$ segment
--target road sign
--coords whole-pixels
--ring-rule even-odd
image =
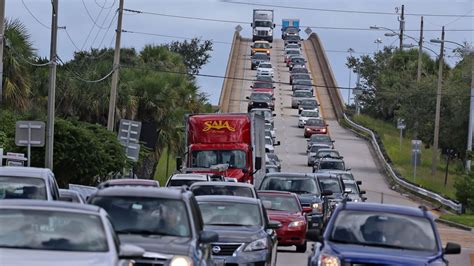
[[[308,27],[304,30],[306,34],[310,35],[312,33],[312,29],[309,27]]]
[[[24,162],[28,160],[23,153],[17,153],[7,152],[6,156],[5,157],[7,160],[6,165],[9,166],[24,166]]]
[[[26,146],[30,145],[32,147],[43,147],[45,143],[45,123],[41,121],[17,121],[16,123],[15,142],[17,146]]]
[[[397,128],[400,129],[404,129],[406,128],[406,124],[404,119],[402,118],[398,118],[397,121]]]
[[[411,140],[412,148],[412,150],[421,150],[422,141],[420,140]]]
[[[138,143],[139,141],[141,129],[141,122],[123,119],[120,122],[118,135],[118,139],[123,146],[125,147],[125,151],[127,158],[133,161],[138,161],[140,146]]]
[[[15,142],[17,146],[27,146],[27,155],[28,161],[27,166],[30,167],[31,157],[31,147],[43,147],[45,143],[45,123],[41,121],[17,121],[16,123]]]

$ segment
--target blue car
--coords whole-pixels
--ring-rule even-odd
[[[338,205],[329,221],[322,237],[313,247],[313,252],[309,258],[308,265],[312,266],[363,265],[447,265],[446,254],[460,254],[461,247],[457,244],[448,242],[444,250],[433,217],[425,207],[416,208],[392,205],[386,205],[371,203],[349,203]]]

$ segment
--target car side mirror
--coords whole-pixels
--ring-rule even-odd
[[[368,198],[366,197],[361,197],[361,199],[364,203]]]
[[[273,97],[272,98],[273,101],[277,99]]]
[[[206,244],[208,243],[217,242],[219,239],[219,237],[217,233],[210,231],[203,231],[199,234],[199,238],[201,242]]]
[[[277,87],[274,86],[271,88],[275,89]]]
[[[273,117],[276,117],[276,114],[272,114]]]
[[[273,25],[273,28],[277,27],[276,26],[275,22]]]
[[[262,158],[260,157],[256,157],[255,160],[255,168],[256,170],[260,170],[262,167]]]
[[[363,195],[367,193],[365,190],[362,190],[358,193],[361,195]]]
[[[274,144],[274,146],[279,146],[281,144],[280,141],[276,141]]]
[[[268,229],[277,229],[281,227],[282,225],[281,223],[277,221],[271,221],[273,220],[269,221],[268,225],[267,226]]]
[[[253,23],[251,23],[251,27],[253,27]]]
[[[251,84],[250,88],[254,88],[253,84],[252,86]]]
[[[250,100],[250,97],[248,96],[245,97],[247,98],[245,99]]]
[[[346,171],[351,171],[351,168],[347,168]]]
[[[134,259],[142,257],[145,252],[146,251],[142,248],[134,245],[128,244],[121,244],[120,247],[119,254],[119,258],[122,259]]]
[[[359,180],[357,181],[356,182],[357,185],[362,185],[362,181]]]
[[[332,143],[335,143],[335,140],[331,140]]]
[[[329,190],[325,190],[320,194],[323,196],[330,196],[334,193],[333,192]]]
[[[448,242],[443,250],[443,254],[447,255],[451,254],[460,254],[461,252],[461,247],[460,245],[456,243]]]

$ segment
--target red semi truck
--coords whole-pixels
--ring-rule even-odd
[[[227,113],[225,114],[195,114],[186,116],[186,152],[185,163],[187,168],[208,168],[218,164],[228,164],[228,168],[225,172],[225,176],[235,178],[240,182],[253,183],[262,179],[265,174],[265,163],[263,162],[265,154],[264,118],[256,114],[238,113]]]

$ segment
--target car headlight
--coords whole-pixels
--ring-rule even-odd
[[[296,227],[300,227],[305,225],[305,221],[299,220],[298,221],[294,221],[289,224],[288,226],[289,228]]]
[[[170,264],[170,266],[193,266],[193,262],[192,261],[189,257],[185,256],[174,256],[171,261]]]
[[[321,203],[313,203],[311,206],[313,210],[314,210],[318,213],[322,213],[323,211],[323,204]]]
[[[247,245],[244,250],[245,252],[261,250],[266,249],[268,246],[267,239],[265,238],[261,238],[263,239],[259,239],[252,242]]]
[[[341,264],[339,258],[335,256],[326,254],[325,255],[324,253],[320,255],[318,263],[318,266],[340,266]]]
[[[308,128],[305,128],[306,131],[310,131],[312,129]]]

